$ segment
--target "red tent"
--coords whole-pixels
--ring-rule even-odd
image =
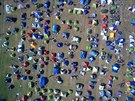
[[[32,34],[28,33],[26,35],[27,40],[28,39],[32,38]]]
[[[44,56],[45,55],[49,54],[49,51],[45,50],[44,52]]]
[[[27,101],[28,97],[29,96],[25,95],[22,97],[22,101]]]
[[[102,26],[102,28],[107,28],[107,24],[103,23]]]
[[[23,65],[26,67],[29,66],[30,63],[27,61],[25,61]]]
[[[86,67],[88,67],[89,63],[90,62],[83,62],[83,66]]]
[[[108,16],[107,15],[103,15],[102,18],[103,19],[108,19]]]

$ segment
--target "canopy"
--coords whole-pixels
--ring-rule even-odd
[[[39,83],[40,81],[40,87],[43,88],[48,82],[48,78],[46,77],[41,77]]]

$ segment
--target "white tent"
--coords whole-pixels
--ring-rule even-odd
[[[108,5],[112,5],[113,4],[113,0],[107,0]]]
[[[7,14],[10,14],[11,12],[11,7],[8,5],[6,5],[5,10]]]

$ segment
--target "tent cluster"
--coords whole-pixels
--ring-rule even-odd
[[[122,89],[127,88],[127,94],[132,94],[125,96],[126,101],[133,101],[133,98],[130,96],[135,96],[135,88],[134,90],[135,82],[134,73],[135,61],[134,55],[135,47],[135,42],[134,35],[128,35],[129,39],[127,42],[125,35],[126,33],[121,29],[120,31],[121,23],[120,15],[118,12],[118,5],[112,0],[100,0],[93,1],[92,8],[92,11],[89,7],[92,0],[79,0],[79,7],[75,4],[75,0],[45,0],[43,3],[37,0],[30,0],[32,4],[20,4],[16,7],[6,4],[5,6],[5,10],[8,16],[6,16],[6,23],[16,24],[19,20],[20,26],[8,28],[8,30],[4,33],[8,36],[3,39],[2,47],[5,47],[11,58],[18,57],[16,58],[17,62],[8,66],[13,70],[13,74],[7,73],[5,80],[8,84],[7,90],[11,90],[15,88],[14,83],[14,79],[22,82],[26,82],[28,81],[27,85],[30,90],[22,96],[21,101],[27,101],[36,94],[39,97],[33,100],[36,101],[61,101],[63,97],[71,101],[70,95],[74,94],[72,101],[96,101],[100,100],[107,101],[118,101],[124,94]],[[7,38],[11,35],[20,37],[17,47],[13,47],[9,48],[11,46],[9,38]],[[75,82],[73,89],[69,88],[63,88],[68,90],[66,91],[61,90],[64,83],[70,82],[68,80],[71,82]],[[21,9],[24,10],[20,15],[20,18],[9,15]],[[99,89],[99,99],[93,95],[96,87]],[[127,62],[125,56],[127,56],[125,51],[128,51],[130,55],[130,60]],[[134,18],[130,20],[131,27],[135,27],[135,20]],[[98,27],[102,28],[101,29],[101,34],[94,30]],[[134,12],[134,6],[128,8],[129,11]],[[47,85],[55,83],[51,88]],[[26,13],[25,9],[29,9],[26,11],[30,11],[30,14]],[[30,8],[34,9],[35,8],[30,6],[35,6],[36,10],[30,10]],[[101,6],[101,10],[94,10]],[[55,88],[58,84],[61,88]],[[80,20],[83,18],[86,23]],[[116,85],[116,92],[113,90]],[[129,42],[129,47],[127,48],[126,46]],[[124,78],[128,78],[126,82]],[[122,81],[122,83],[120,84],[117,83]],[[56,9],[53,12],[52,9]],[[108,70],[110,74],[108,76]],[[127,65],[125,67],[126,61]],[[101,16],[98,14],[101,13]],[[98,18],[101,17],[101,20]],[[22,84],[19,85],[22,87]],[[51,2],[55,2],[54,4]],[[77,15],[79,18],[78,20]]]

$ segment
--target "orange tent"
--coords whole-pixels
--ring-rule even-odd
[[[102,28],[107,28],[107,24],[103,23],[102,26]]]

